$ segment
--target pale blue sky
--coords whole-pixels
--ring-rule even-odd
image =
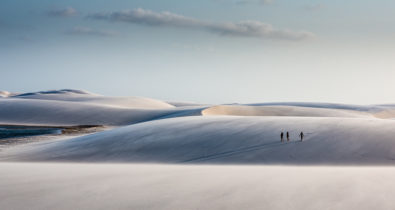
[[[254,0],[213,0],[191,1],[180,0],[160,1],[145,0],[137,1],[123,0],[101,1],[63,1],[37,0],[33,1],[1,0],[0,5],[0,89],[19,92],[66,88],[83,89],[106,95],[130,95],[150,97],[166,100],[180,100],[210,103],[285,101],[316,101],[350,103],[395,103],[395,98],[390,94],[395,88],[395,75],[395,12],[395,1],[385,0],[351,0],[347,1],[333,0],[274,0],[270,1]]]

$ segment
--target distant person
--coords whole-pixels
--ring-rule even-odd
[[[304,133],[302,131],[299,136],[300,136],[301,141],[303,141],[304,135]]]
[[[289,142],[290,141],[289,136],[289,132],[288,131],[286,132],[287,142]]]
[[[283,136],[284,138],[284,133],[282,131],[280,135],[281,137],[281,142],[283,142],[284,141]]]

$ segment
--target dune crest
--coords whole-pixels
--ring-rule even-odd
[[[224,115],[247,116],[289,116],[312,117],[355,117],[359,118],[372,117],[369,113],[351,110],[332,109],[326,108],[301,107],[299,106],[252,106],[230,105],[221,105],[208,108],[202,111],[202,115]]]

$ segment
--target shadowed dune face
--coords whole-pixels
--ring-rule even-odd
[[[51,90],[47,91],[31,92],[18,94],[14,95],[18,97],[36,96],[53,95],[53,94],[60,95],[71,94],[88,95],[98,95],[84,90],[66,89],[62,89],[60,90]]]
[[[286,116],[321,117],[341,117],[362,118],[367,118],[373,116],[369,113],[351,110],[332,109],[326,108],[299,107],[297,106],[247,106],[225,105],[221,105],[219,106],[214,106],[206,109],[202,111],[202,115],[224,115],[247,116]]]

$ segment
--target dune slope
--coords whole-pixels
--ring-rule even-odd
[[[144,109],[127,108],[89,103],[51,100],[33,99],[17,99],[10,98],[6,99],[0,99],[0,124],[33,125],[60,126],[89,125],[126,125],[151,120],[169,115],[176,115],[176,116],[200,114],[199,108],[187,108]]]
[[[395,134],[395,121],[389,120],[349,118],[281,117],[246,117],[224,116],[196,116],[159,120],[136,124],[77,138],[49,143],[33,144],[13,148],[0,154],[0,160],[35,161],[81,161],[142,162],[193,163],[238,163],[263,164],[395,164],[395,142],[393,138]],[[289,131],[291,135],[291,142],[281,144],[279,136],[281,131]],[[305,138],[303,142],[298,141],[298,133],[304,130]]]
[[[17,94],[9,98],[20,99],[27,99],[50,100],[64,101],[77,102],[81,102],[98,105],[105,105],[119,107],[127,108],[152,109],[159,109],[170,108],[174,107],[174,106],[162,101],[148,98],[136,97],[114,97],[104,96],[88,92],[83,90],[63,89],[64,90],[59,90],[45,91]]]

